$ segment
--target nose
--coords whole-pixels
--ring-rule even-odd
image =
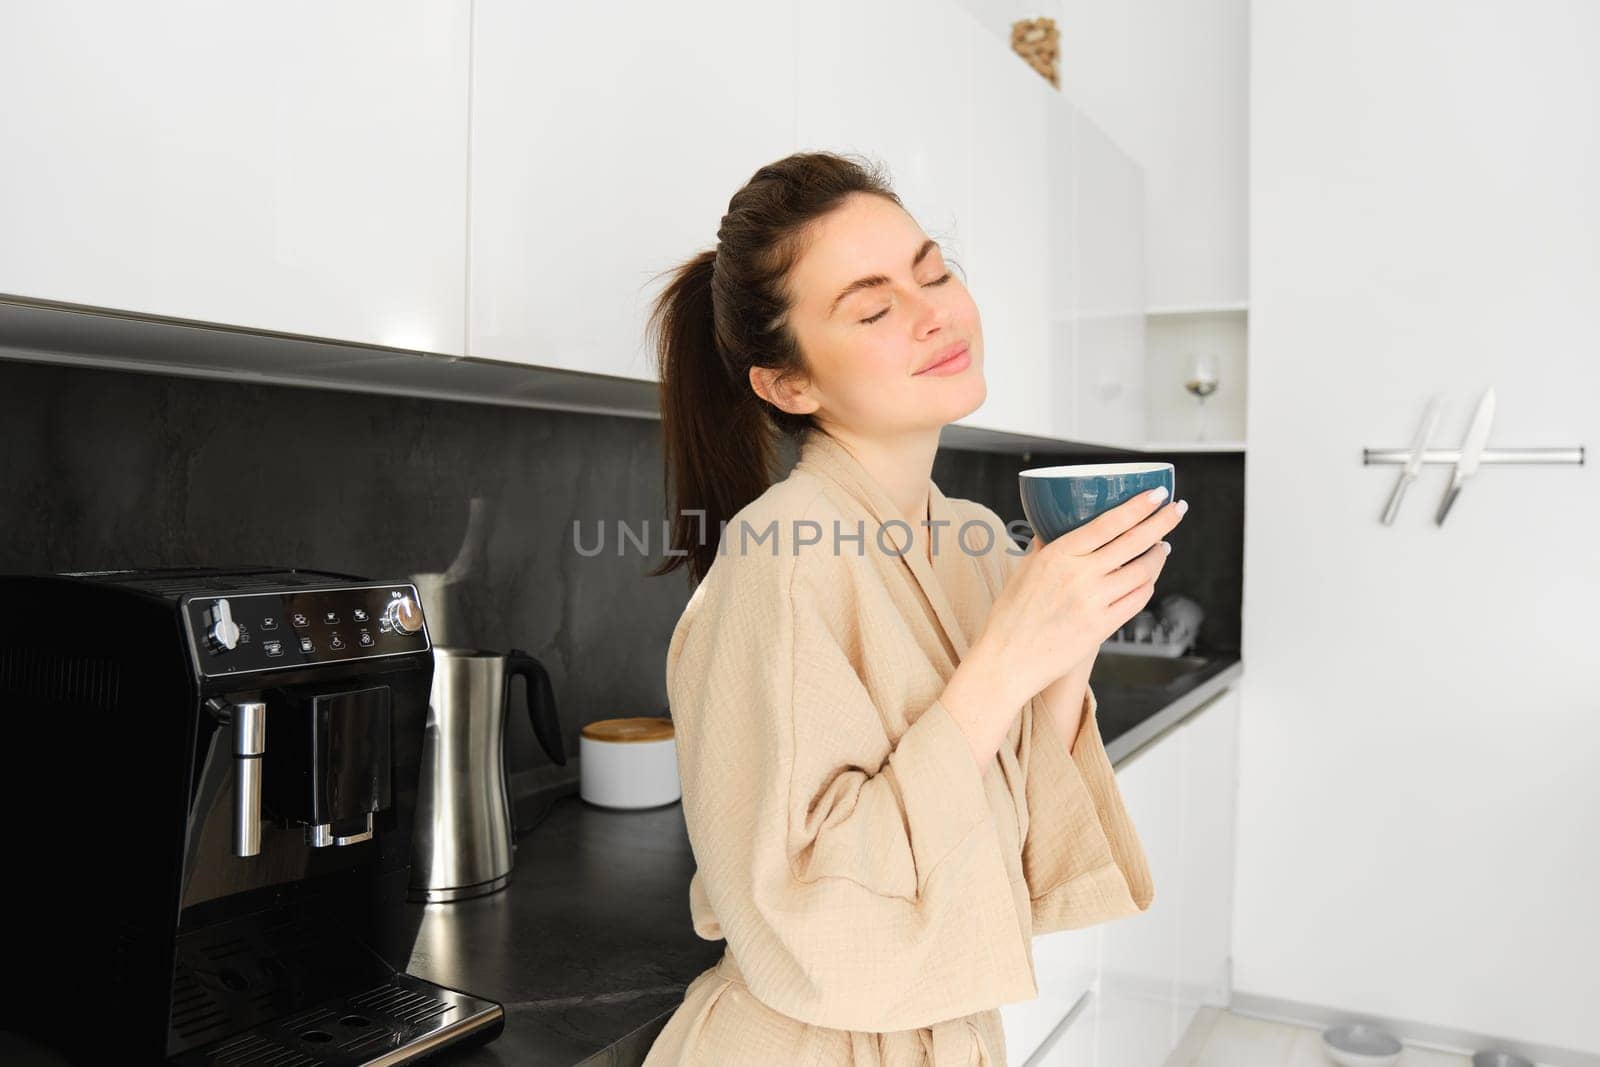
[[[935,296],[925,291],[920,291],[915,295],[919,303],[913,320],[917,325],[918,336],[924,336],[935,330],[944,328],[950,324],[952,315],[946,304]]]

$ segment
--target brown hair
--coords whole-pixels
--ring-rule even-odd
[[[867,193],[901,204],[878,165],[859,156],[813,152],[797,153],[761,167],[731,199],[717,230],[717,246],[679,265],[653,307],[648,327],[655,339],[669,507],[674,508],[670,555],[650,576],[664,575],[688,562],[694,582],[702,580],[716,558],[722,524],[771,485],[779,436],[801,437],[813,424],[811,416],[786,413],[759,397],[748,380],[751,366],[778,369],[783,377],[805,373],[805,363],[787,319],[793,300],[787,286],[788,274],[803,252],[807,226],[837,208],[851,193]]]

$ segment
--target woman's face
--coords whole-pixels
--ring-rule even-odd
[[[840,207],[812,226],[809,244],[788,278],[795,301],[788,317],[810,374],[794,382],[785,409],[814,413],[821,424],[841,426],[870,437],[938,428],[974,412],[985,400],[982,333],[978,310],[961,278],[947,265],[940,248],[901,207],[876,195],[852,194]],[[967,346],[967,365],[952,364],[939,373],[919,373],[956,345]]]

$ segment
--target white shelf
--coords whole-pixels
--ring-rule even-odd
[[[1247,315],[1249,306],[1245,303],[1231,303],[1215,305],[1173,305],[1147,308],[1145,314],[1147,318],[1190,317],[1226,315]]]
[[[1214,453],[1243,453],[1247,451],[1247,442],[1236,441],[1215,441],[1145,442],[1142,446],[1143,451],[1152,453],[1163,452]]]

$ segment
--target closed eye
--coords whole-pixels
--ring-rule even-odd
[[[951,273],[948,271],[938,278],[928,283],[925,283],[925,287],[937,286],[947,283],[952,277]],[[877,322],[885,316],[890,309],[886,307],[884,310],[866,319],[860,320],[862,324],[869,324]]]

